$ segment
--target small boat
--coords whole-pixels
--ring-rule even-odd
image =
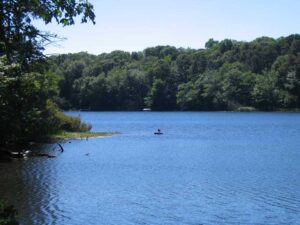
[[[157,129],[157,131],[153,133],[156,135],[162,135],[163,134],[160,129]]]

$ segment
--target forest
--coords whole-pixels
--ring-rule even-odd
[[[295,110],[300,109],[300,34],[294,34],[289,36],[276,39],[268,37],[261,37],[249,42],[226,39],[221,41],[211,39],[206,42],[204,49],[177,48],[170,46],[161,46],[151,47],[139,52],[115,51],[98,55],[93,55],[85,52],[52,56],[48,59],[49,72],[59,75],[59,95],[56,99],[57,104],[64,110],[93,110],[97,111],[112,110],[141,110],[145,108],[160,111],[186,110],[193,111],[215,111],[219,110],[240,111],[260,110],[260,111]]]

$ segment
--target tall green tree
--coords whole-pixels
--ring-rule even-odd
[[[1,117],[0,132],[2,134],[0,138],[0,146],[14,144],[23,143],[42,135],[62,129],[78,130],[82,129],[86,130],[88,127],[80,123],[79,119],[67,117],[60,112],[53,101],[58,92],[58,82],[59,78],[49,70],[44,61],[45,57],[43,54],[44,45],[50,43],[56,36],[39,30],[33,25],[32,20],[39,19],[47,24],[55,21],[59,24],[66,26],[74,24],[74,18],[79,15],[82,15],[81,20],[83,22],[90,20],[94,23],[95,16],[93,10],[93,6],[87,1],[80,0],[78,1],[73,0],[65,1],[47,0],[43,1],[37,0],[2,0],[0,3],[0,113]]]

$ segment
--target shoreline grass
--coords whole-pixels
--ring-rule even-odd
[[[73,132],[61,131],[63,132],[53,133],[55,134],[50,134],[42,138],[42,141],[53,142],[62,140],[81,139],[94,138],[109,137],[114,135],[118,133],[102,132]]]

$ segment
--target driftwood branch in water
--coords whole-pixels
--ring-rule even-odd
[[[64,150],[61,144],[59,143],[57,143],[60,148],[61,152],[64,152]]]
[[[42,153],[26,150],[19,151],[15,151],[8,149],[1,148],[0,151],[0,159],[3,158],[19,158],[36,157],[44,157],[53,158],[57,157],[55,155],[51,155],[47,153]],[[60,143],[57,143],[58,147],[59,145],[59,150],[62,152],[60,153],[64,152],[64,149]]]

